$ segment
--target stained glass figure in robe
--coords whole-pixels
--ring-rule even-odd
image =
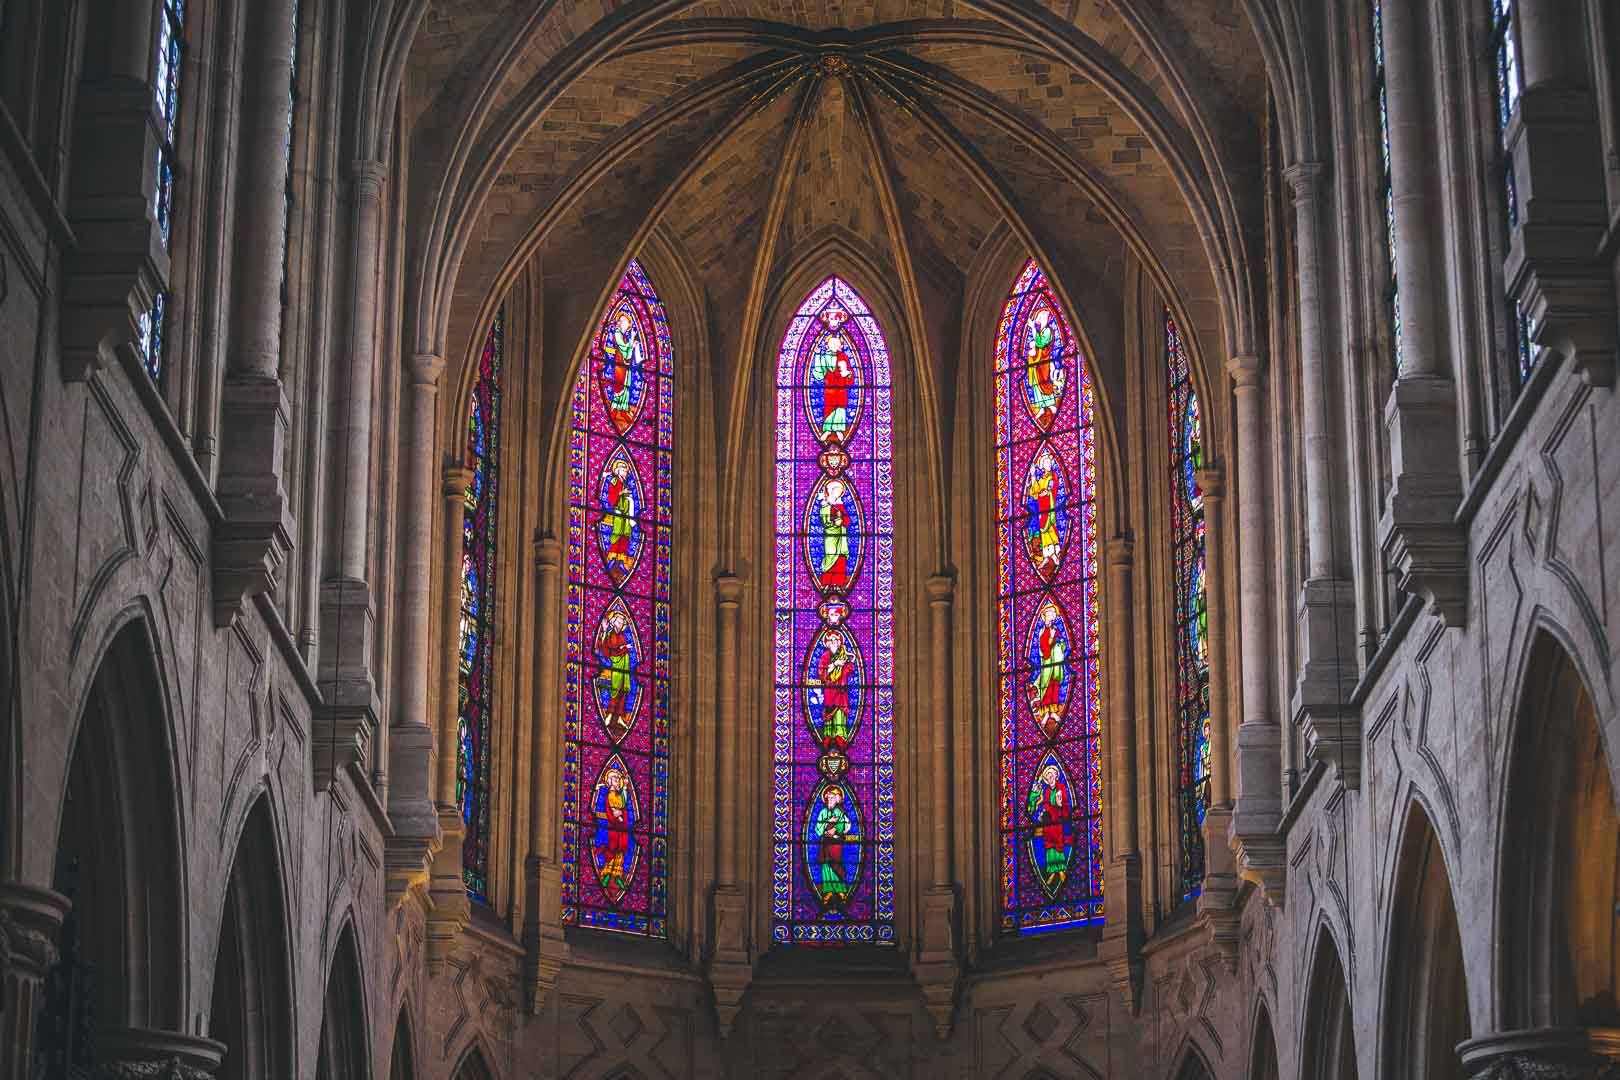
[[[1175,318],[1166,310],[1165,323],[1169,409],[1172,572],[1176,673],[1178,779],[1182,897],[1188,900],[1200,894],[1204,871],[1204,841],[1202,829],[1209,803],[1211,766],[1209,665],[1208,650],[1209,633],[1206,582],[1207,563],[1204,504],[1197,474],[1204,464],[1202,424],[1198,398],[1192,385],[1190,362]]]
[[[574,387],[568,465],[569,497],[564,688],[562,869],[564,923],[657,937],[666,933],[668,856],[669,664],[673,354],[665,310],[642,267],[632,260],[601,318]]]
[[[775,713],[773,768],[772,938],[779,945],[894,941],[893,653],[892,480],[888,353],[882,333],[864,300],[841,278],[829,277],[816,287],[791,318],[779,355],[776,404]]]
[[[1000,714],[1001,928],[1008,932],[1035,932],[1103,921],[1100,736],[1093,391],[1087,367],[1048,280],[1034,260],[1023,267],[1005,303],[995,343]]]
[[[457,798],[463,819],[463,880],[470,894],[480,901],[488,900],[488,837],[490,822],[490,750],[494,671],[495,560],[498,518],[501,380],[504,339],[504,308],[493,318],[480,358],[470,402],[465,459],[473,475],[464,493],[458,684]]]

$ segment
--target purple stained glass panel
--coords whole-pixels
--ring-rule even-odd
[[[562,870],[564,923],[653,937],[666,934],[668,861],[669,665],[673,355],[665,309],[640,265],[632,260],[603,316],[573,390],[570,445],[564,697]]]
[[[865,302],[845,280],[831,276],[813,290],[791,319],[779,354],[776,403],[775,706],[773,769],[773,941],[777,944],[894,943],[893,582],[892,466],[889,362],[885,338]]]
[[[491,710],[493,705],[496,550],[498,526],[501,378],[504,343],[504,308],[497,313],[489,328],[472,391],[464,460],[474,471],[464,496],[458,704],[457,797],[464,821],[463,878],[473,898],[487,902],[490,816]]]
[[[1001,739],[999,752],[1002,909],[1002,930],[1023,933],[1100,923],[1103,919],[1099,655],[1093,388],[1079,345],[1040,267],[1031,259],[1019,275],[1004,306],[996,341],[997,563]]]

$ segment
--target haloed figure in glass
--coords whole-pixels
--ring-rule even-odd
[[[1049,604],[1042,610],[1040,627],[1033,640],[1034,666],[1031,691],[1031,708],[1046,738],[1054,738],[1058,735],[1066,705],[1065,699],[1068,643],[1066,631],[1057,608]]]
[[[621,310],[609,334],[604,335],[602,347],[604,361],[603,384],[611,419],[620,430],[627,430],[634,421],[639,410],[643,357],[641,337],[634,318],[628,311]]]
[[[634,570],[639,542],[638,527],[635,519],[638,510],[636,486],[634,482],[631,463],[627,457],[614,457],[602,488],[603,526],[607,538],[603,558],[606,568],[617,582],[627,578]]]
[[[1028,793],[1026,811],[1036,828],[1029,842],[1031,859],[1045,891],[1054,896],[1060,891],[1068,873],[1072,847],[1070,828],[1071,804],[1067,783],[1057,763],[1048,763],[1043,767]]]
[[[634,840],[635,810],[624,773],[620,769],[609,766],[596,790],[594,808],[596,826],[593,842],[593,854],[597,870],[604,888],[620,895],[627,890],[634,872]]]
[[[599,629],[595,649],[604,668],[597,681],[602,719],[610,737],[616,742],[622,739],[632,726],[637,692],[636,670],[638,659],[635,639],[626,614],[621,610],[610,610]]]
[[[821,724],[819,733],[823,742],[845,749],[849,745],[852,728],[850,684],[856,673],[856,661],[842,633],[834,631],[823,634],[819,641],[819,656],[807,685],[819,689],[821,701]]]
[[[1049,429],[1056,415],[1066,382],[1066,376],[1061,355],[1061,339],[1050,308],[1041,305],[1031,316],[1026,340],[1027,376],[1027,391],[1033,418],[1042,429]]]
[[[817,346],[812,358],[808,374],[812,385],[820,388],[820,403],[818,425],[820,440],[829,443],[845,443],[854,419],[853,413],[858,405],[858,362],[851,351],[849,343],[838,329],[847,319],[842,311],[828,311],[823,320],[830,330]]]
[[[815,885],[823,903],[831,907],[841,907],[848,900],[855,875],[851,868],[859,865],[858,839],[852,819],[844,806],[845,794],[841,786],[830,784],[823,788],[819,808],[815,814],[813,830],[818,849],[815,860]]]
[[[1066,509],[1063,505],[1064,485],[1060,467],[1051,453],[1043,451],[1034,461],[1026,488],[1026,543],[1038,574],[1048,579],[1057,572],[1061,565],[1064,535],[1067,527]]]
[[[846,490],[843,481],[833,479],[826,484],[819,508],[822,548],[819,573],[822,589],[842,592],[847,589],[849,581],[849,517],[844,502]]]

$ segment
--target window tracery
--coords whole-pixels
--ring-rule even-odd
[[[1508,244],[1519,223],[1518,195],[1513,159],[1507,141],[1508,127],[1522,89],[1522,76],[1520,71],[1516,0],[1490,0],[1492,33],[1495,110],[1500,158],[1500,179]],[[1513,374],[1516,387],[1522,385],[1532,369],[1534,357],[1531,341],[1531,323],[1529,317],[1509,292],[1504,296],[1516,364]]]
[[[1396,254],[1396,212],[1392,185],[1391,146],[1383,25],[1383,0],[1373,0],[1370,9],[1370,24],[1373,49],[1373,74],[1378,122],[1379,154],[1378,195],[1384,217],[1387,266],[1388,273],[1384,288],[1384,299],[1392,346],[1394,370],[1398,373],[1402,366],[1403,351],[1400,285]]]
[[[154,102],[160,123],[152,207],[153,217],[158,226],[165,251],[170,250],[173,200],[176,166],[176,141],[185,33],[185,0],[160,0],[153,77]],[[162,381],[167,309],[169,305],[168,289],[160,288],[155,295],[152,308],[139,317],[137,344],[144,366],[155,383]]]
[[[773,788],[773,939],[777,944],[894,942],[893,591],[893,497],[889,361],[884,335],[866,303],[846,281],[833,275],[815,288],[793,315],[779,351],[776,398],[775,701]]]
[[[1031,259],[1020,273],[1003,308],[996,343],[996,410],[1002,930],[1023,933],[1098,923],[1103,920],[1099,655],[1093,387],[1077,342],[1040,267]]]
[[[570,924],[653,937],[666,935],[668,852],[670,554],[672,539],[673,352],[664,306],[639,263],[630,261],[599,325],[573,391],[570,448],[564,696],[562,872],[563,921]]]

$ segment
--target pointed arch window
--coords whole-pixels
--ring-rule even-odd
[[[1199,895],[1204,874],[1203,822],[1209,805],[1211,765],[1205,512],[1197,474],[1204,462],[1200,405],[1192,383],[1189,359],[1178,327],[1168,309],[1164,317],[1169,388],[1171,575],[1174,609],[1176,713],[1181,896],[1186,900]]]
[[[779,353],[776,396],[775,709],[773,780],[773,941],[780,945],[894,941],[893,592],[893,494],[889,358],[883,333],[865,301],[846,281],[833,275],[816,287],[792,316]]]
[[[457,757],[457,797],[464,821],[463,874],[467,890],[477,900],[488,901],[491,715],[493,704],[496,558],[500,488],[501,381],[506,313],[502,307],[490,325],[472,392],[465,457],[473,472],[464,497]]]
[[[153,95],[160,126],[156,156],[152,211],[165,251],[170,249],[173,200],[176,168],[176,146],[185,32],[185,0],[160,0],[153,72]],[[156,383],[162,381],[167,309],[169,305],[168,289],[160,288],[154,297],[153,307],[139,317],[137,344],[145,369]]]
[[[668,852],[671,481],[674,353],[664,307],[640,264],[631,260],[600,322],[573,390],[569,459],[564,714],[562,869],[564,923],[653,937],[666,935]]]
[[[1037,932],[1103,921],[1099,653],[1093,388],[1084,356],[1042,269],[1031,259],[1017,277],[1002,312],[996,342],[997,551],[1000,736],[1001,928],[1008,933]]]

